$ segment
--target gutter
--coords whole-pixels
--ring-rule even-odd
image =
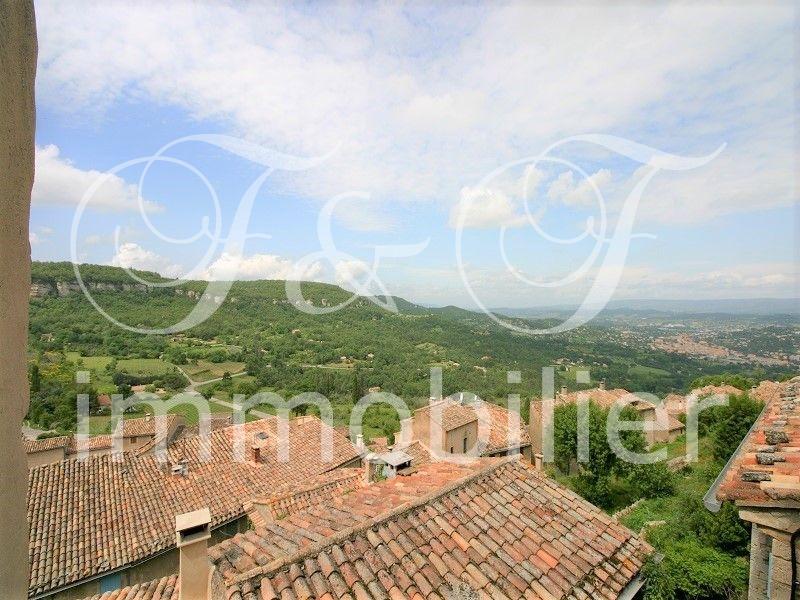
[[[644,585],[645,581],[641,574],[642,573],[637,573],[635,577],[625,586],[618,597],[618,600],[633,600]]]
[[[751,435],[755,431],[756,425],[760,424],[761,420],[765,413],[770,403],[768,401],[746,434],[740,442],[735,451],[728,460],[706,493],[703,498],[703,503],[707,510],[713,513],[717,513],[723,504],[717,498],[717,492],[727,473],[731,466],[741,455],[746,442]]]

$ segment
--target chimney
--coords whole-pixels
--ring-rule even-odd
[[[210,590],[210,573],[207,547],[210,536],[210,528],[211,516],[208,507],[193,512],[176,515],[175,519],[176,537],[176,544],[179,551],[179,600],[207,600],[211,599]]]
[[[601,379],[598,386],[600,390],[605,390],[606,388],[606,381],[604,377],[603,379]]]
[[[567,386],[562,386],[560,390],[560,395],[562,395],[562,396],[567,394]]]
[[[355,445],[356,449],[358,452],[362,452],[365,450],[363,434],[357,434],[356,437],[356,441]]]
[[[409,417],[409,418],[401,420],[400,424],[401,428],[399,436],[399,443],[402,445],[407,445],[412,442],[413,434],[413,417]]]
[[[368,485],[374,481],[374,469],[372,460],[369,458],[364,458],[364,483]]]
[[[261,462],[261,448],[259,444],[253,443],[247,449],[247,461],[250,462],[257,463]]]
[[[543,463],[543,446],[542,399],[533,399],[530,404],[529,427],[529,431],[531,442],[532,461],[536,469],[542,469]]]

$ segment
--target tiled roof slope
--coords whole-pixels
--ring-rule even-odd
[[[442,462],[419,467],[414,474],[363,487],[329,509],[297,514],[276,528],[242,534],[211,549],[211,555],[227,585],[229,600],[288,600],[298,598],[449,598],[452,590],[464,584],[488,598],[616,598],[638,572],[651,548],[642,540],[594,506],[514,457],[504,459],[478,459],[473,467]]]
[[[744,393],[742,390],[726,383],[722,385],[708,385],[694,389],[690,392],[700,398],[715,394],[739,396]]]
[[[156,425],[159,421],[160,417],[146,416],[141,418],[129,419],[123,419],[119,421],[113,435],[118,435],[122,432],[123,437],[150,436],[155,436],[158,430]],[[164,415],[165,421],[165,428],[167,432],[173,431],[183,420],[182,416],[170,413]]]
[[[529,446],[531,442],[528,429],[517,413],[489,402],[482,402],[483,406],[488,413],[489,423],[489,435],[485,452],[494,452],[511,448]]]
[[[123,437],[144,436],[153,436],[154,440],[147,444],[144,449],[153,449],[159,440],[155,436],[157,429],[155,425],[156,419],[151,417],[140,418],[121,420],[122,426],[118,425],[113,434],[97,435],[88,438],[88,450],[94,450],[109,449],[113,447],[114,438],[122,431]],[[64,449],[66,454],[76,454],[78,450],[77,437],[70,435],[34,440],[24,440],[23,443],[26,453],[34,453],[56,449]],[[168,437],[175,432],[177,427],[182,423],[182,416],[168,413],[165,417],[166,432]],[[144,453],[141,448],[137,453]]]
[[[477,420],[476,412],[468,405],[449,398],[446,398],[441,400],[433,401],[429,404],[419,409],[414,412],[414,418],[426,419],[430,418],[439,423],[444,431],[447,432]]]
[[[780,385],[780,389],[772,387],[773,394],[736,455],[729,465],[716,494],[718,500],[729,500],[746,505],[770,505],[776,503],[792,503],[800,507],[800,377],[796,377]]]
[[[351,491],[365,484],[364,480],[365,474],[361,467],[337,469],[324,473],[305,481],[301,485],[295,484],[284,486],[270,494],[253,498],[254,507],[265,522],[277,520],[301,511],[313,506],[332,501],[343,493]]]
[[[607,390],[600,387],[586,390],[556,394],[555,405],[570,404],[576,403],[583,398],[587,398],[592,402],[603,408],[607,409],[614,405],[617,399],[625,396],[629,394],[627,390],[619,388]]]
[[[517,414],[501,406],[489,402],[477,400],[463,403],[450,397],[417,410],[414,415],[414,419],[426,419],[430,413],[436,418],[438,412],[431,410],[437,406],[442,407],[440,420],[444,431],[448,431],[477,420],[488,427],[488,439],[484,440],[485,446],[485,451],[490,452],[531,445],[528,429]]]
[[[23,445],[25,452],[29,454],[57,449],[62,449],[67,448],[71,444],[72,436],[58,436],[48,438],[32,440],[23,438]]]
[[[179,588],[177,575],[171,575],[160,579],[115,590],[96,595],[84,600],[178,600],[179,596]]]
[[[128,457],[119,462],[111,455],[90,457],[83,461],[72,459],[30,469],[28,495],[30,580],[29,595],[38,595],[98,574],[106,573],[174,546],[174,515],[206,507],[211,510],[213,528],[243,515],[246,503],[255,495],[266,494],[293,482],[301,482],[358,457],[358,453],[346,438],[333,431],[333,461],[323,462],[320,452],[320,433],[325,426],[316,417],[303,417],[289,421],[289,462],[279,462],[274,450],[266,449],[264,462],[236,462],[233,457],[235,427],[220,429],[206,439],[195,437],[174,445],[167,450],[171,464],[184,458],[189,462],[186,476],[173,475],[152,456]],[[258,433],[275,436],[277,418],[256,421],[243,425],[248,445]],[[202,461],[204,451],[208,452],[210,461]]]
[[[412,457],[412,467],[414,467],[434,462],[437,460],[433,455],[430,449],[426,445],[419,441],[413,441],[408,445],[396,444],[393,446],[393,450],[400,450]]]

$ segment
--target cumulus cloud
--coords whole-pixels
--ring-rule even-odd
[[[581,132],[610,131],[671,151],[704,153],[728,141],[731,161],[687,178],[680,195],[692,198],[710,179],[715,189],[713,201],[673,211],[685,220],[704,221],[717,214],[788,205],[796,199],[784,185],[765,195],[772,171],[761,171],[762,164],[785,165],[793,157],[794,79],[792,6],[593,5],[559,7],[534,3],[443,5],[420,16],[414,9],[389,5],[330,5],[313,13],[294,5],[195,3],[93,4],[89,11],[78,0],[44,3],[36,13],[41,43],[36,100],[52,109],[98,114],[128,96],[178,108],[196,119],[229,123],[232,132],[287,152],[318,155],[338,147],[339,151],[312,175],[292,181],[293,190],[321,200],[350,189],[366,189],[383,202],[457,201],[459,192],[504,162],[537,153],[553,140]],[[577,188],[566,200],[585,203],[585,193]]]
[[[459,200],[451,209],[449,220],[450,227],[479,228],[514,227],[520,226],[526,221],[526,217],[518,213],[517,209],[507,194],[497,189],[464,187],[461,191]]]
[[[293,261],[287,258],[272,254],[255,254],[248,256],[238,255],[224,252],[217,260],[213,262],[201,276],[203,279],[214,280],[246,280],[269,279],[284,280],[288,279],[311,280],[317,279],[323,270],[318,261],[299,269]]]
[[[585,178],[581,177],[577,180],[572,170],[562,172],[549,186],[547,192],[548,199],[555,202],[561,202],[568,206],[577,207],[590,207],[598,201],[598,192],[602,198],[604,190],[612,180],[611,171],[607,169],[601,169]]]
[[[32,203],[39,204],[78,206],[87,191],[103,174],[96,170],[82,170],[60,155],[60,149],[54,144],[35,148],[35,177],[32,192]],[[110,211],[138,211],[138,187],[115,175],[110,175],[98,188],[86,208]],[[156,203],[145,199],[143,208],[148,212],[156,212],[163,208]]]
[[[357,287],[357,283],[362,277],[370,272],[370,267],[364,262],[357,259],[347,260],[337,262],[335,266],[335,280],[338,285],[352,289]]]
[[[174,263],[167,258],[144,248],[138,244],[133,242],[127,242],[120,245],[116,253],[112,258],[109,264],[113,266],[139,270],[152,271],[168,277],[179,277],[183,270],[181,266]]]

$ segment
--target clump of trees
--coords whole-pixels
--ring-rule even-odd
[[[589,401],[588,406],[588,461],[578,463],[578,428],[577,424],[578,408],[574,403],[556,407],[554,413],[554,454],[556,468],[567,484],[589,501],[605,509],[621,508],[636,498],[647,498],[668,495],[674,492],[674,478],[664,463],[644,464],[632,464],[618,456],[609,445],[607,431],[608,410]],[[642,431],[629,430],[620,432],[620,443],[630,452],[642,453],[646,452],[646,443]],[[627,407],[620,412],[620,421],[635,421],[640,418],[634,409]]]

